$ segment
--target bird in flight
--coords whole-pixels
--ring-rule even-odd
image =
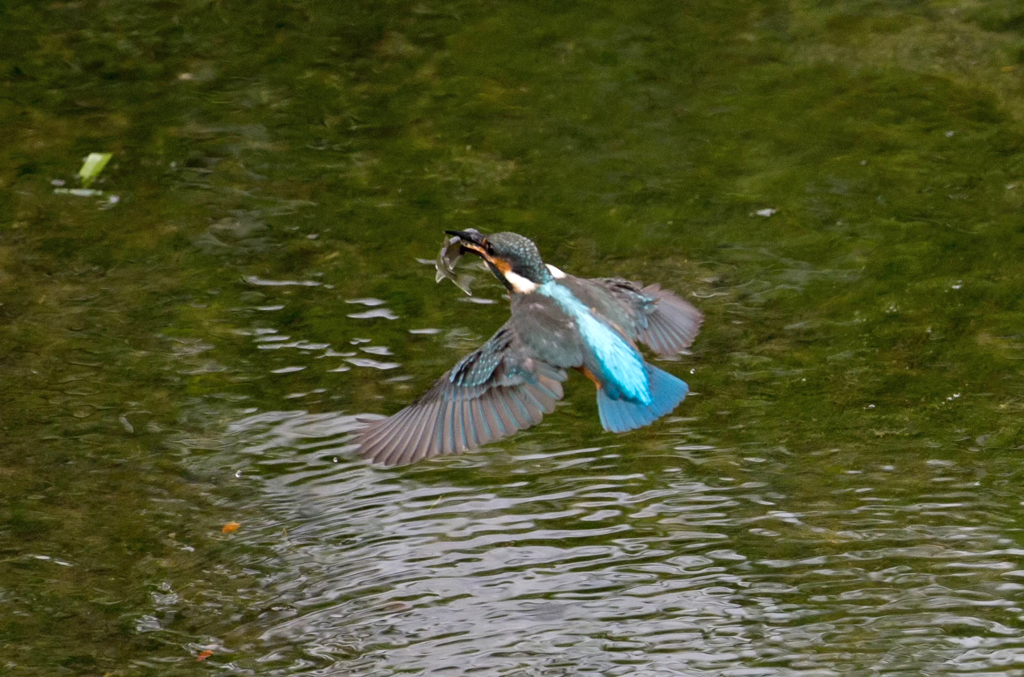
[[[562,396],[568,368],[581,372],[596,385],[600,419],[605,431],[623,432],[642,427],[673,411],[689,392],[686,382],[644,360],[636,344],[645,343],[657,356],[670,357],[692,345],[704,316],[693,305],[655,284],[647,286],[619,278],[578,278],[544,263],[534,242],[511,231],[486,235],[471,231],[446,231],[461,253],[477,254],[509,291],[512,317],[482,346],[462,359],[414,403],[390,417],[371,422],[357,433],[360,456],[385,465],[401,465],[440,455],[461,453],[504,438],[540,422]]]

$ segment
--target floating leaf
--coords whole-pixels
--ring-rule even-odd
[[[222,533],[232,533],[236,531],[241,527],[240,523],[236,522],[227,522],[222,528]]]
[[[83,186],[88,187],[99,175],[112,157],[112,153],[90,153],[86,158],[78,174],[81,177]]]
[[[204,661],[215,653],[211,650],[205,650],[200,652],[196,658],[197,662]]]

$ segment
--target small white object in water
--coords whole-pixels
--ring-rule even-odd
[[[354,299],[346,300],[346,303],[351,304],[359,304],[364,305],[370,307],[376,307],[387,303],[383,300],[375,298],[358,298]]]
[[[370,319],[381,318],[389,320],[395,320],[399,317],[390,310],[386,308],[378,308],[358,313],[352,313],[347,315],[348,318],[357,319]]]
[[[777,210],[773,208],[765,208],[755,211],[756,215],[764,217],[770,217],[775,214]]]
[[[81,197],[91,197],[103,195],[103,191],[94,189],[80,188],[74,188],[70,189],[64,188],[54,188],[54,194],[71,195]]]

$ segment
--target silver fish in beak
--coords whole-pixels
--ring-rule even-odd
[[[445,238],[435,263],[436,270],[435,281],[439,283],[444,279],[448,279],[467,295],[472,296],[470,285],[476,280],[471,274],[458,274],[455,268],[464,250],[463,239],[458,235],[452,235]],[[477,233],[476,229],[467,229],[465,233]]]

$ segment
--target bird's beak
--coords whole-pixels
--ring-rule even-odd
[[[509,262],[501,258],[488,254],[486,248],[487,242],[485,236],[475,230],[460,231],[446,230],[447,235],[460,238],[461,253],[471,252],[479,256],[490,266],[492,270],[500,279],[504,279],[504,274],[508,273],[511,269]]]
[[[484,247],[485,245],[485,240],[482,234],[474,230],[463,231],[445,230],[447,235],[459,238],[463,252],[470,251],[486,259]]]

